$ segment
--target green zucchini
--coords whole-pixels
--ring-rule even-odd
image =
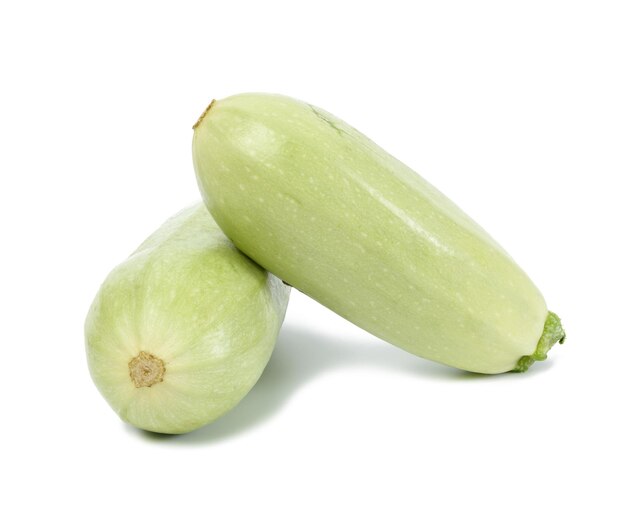
[[[129,258],[110,273],[98,292],[86,318],[85,329],[87,359],[91,375],[98,389],[122,419],[141,429],[163,433],[185,433],[213,421],[234,407],[248,392],[262,373],[271,354],[287,305],[290,288],[238,251],[224,235],[201,203],[178,213],[148,238]]]
[[[541,293],[510,256],[481,228],[433,186],[352,127],[315,106],[279,95],[243,94],[212,102],[194,127],[193,158],[198,182],[207,206],[221,228],[241,251],[282,279],[365,330],[416,355],[473,372],[494,373],[527,369],[534,360],[543,360],[552,344],[565,338],[558,317],[548,311]]]

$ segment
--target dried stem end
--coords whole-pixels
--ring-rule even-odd
[[[162,360],[147,352],[141,351],[138,355],[131,360],[128,365],[130,377],[136,388],[145,387],[150,387],[155,384],[163,381],[165,370],[165,365]]]
[[[201,123],[204,118],[208,113],[211,108],[212,108],[216,101],[217,100],[213,99],[193,126],[194,127],[191,128],[195,130],[197,126]]]

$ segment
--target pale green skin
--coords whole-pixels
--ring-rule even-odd
[[[233,408],[248,392],[258,379],[268,362],[287,307],[289,287],[238,251],[215,223],[201,203],[174,216],[144,242],[130,257],[111,272],[102,285],[87,316],[85,328],[87,357],[90,371],[97,388],[123,420],[141,429],[163,433],[185,433],[215,420]],[[143,350],[161,359],[165,365],[163,380],[148,387],[136,387],[130,377],[129,362]]]
[[[535,353],[549,312],[541,293],[510,256],[479,226],[433,186],[346,123],[314,106],[281,95],[243,94],[213,102],[194,127],[193,156],[198,182],[207,206],[222,229],[242,251],[271,272],[365,330],[409,352],[448,365],[480,373],[499,373],[527,367],[532,361],[546,357],[543,351],[518,368],[520,358]],[[543,343],[550,346],[562,338],[561,331]]]

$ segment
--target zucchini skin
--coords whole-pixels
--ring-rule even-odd
[[[141,429],[162,433],[187,433],[215,420],[230,410],[245,396],[261,375],[270,357],[286,310],[290,289],[235,248],[218,227],[203,204],[199,203],[182,211],[163,224],[125,261],[112,270],[101,286],[89,310],[85,324],[85,344],[89,369],[93,380],[102,395],[123,420]],[[152,359],[159,360],[157,378],[143,385],[132,380],[142,378],[142,371]]]
[[[194,127],[193,158],[198,183],[208,208],[221,228],[239,249],[275,275],[367,331],[415,355],[469,371],[490,374],[517,370],[520,359],[535,354],[549,313],[540,291],[507,253],[486,232],[432,185],[348,124],[315,106],[283,96],[266,94],[243,94],[212,102]]]

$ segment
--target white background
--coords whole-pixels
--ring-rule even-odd
[[[307,509],[586,509],[624,509],[625,442],[624,397],[625,334],[624,173],[626,169],[626,4],[602,1],[309,2],[3,2],[0,11],[0,208],[2,249],[0,253],[2,434],[0,507],[4,509]],[[279,92],[304,99],[342,117],[435,184],[488,230],[533,278],[566,327],[569,340],[524,375],[474,376],[413,357],[359,330],[295,291],[274,356],[257,386],[230,415],[194,433],[178,437],[146,435],[121,422],[92,385],[85,362],[82,327],[87,309],[103,277],[169,216],[198,198],[191,160],[191,126],[210,100],[245,91]]]

